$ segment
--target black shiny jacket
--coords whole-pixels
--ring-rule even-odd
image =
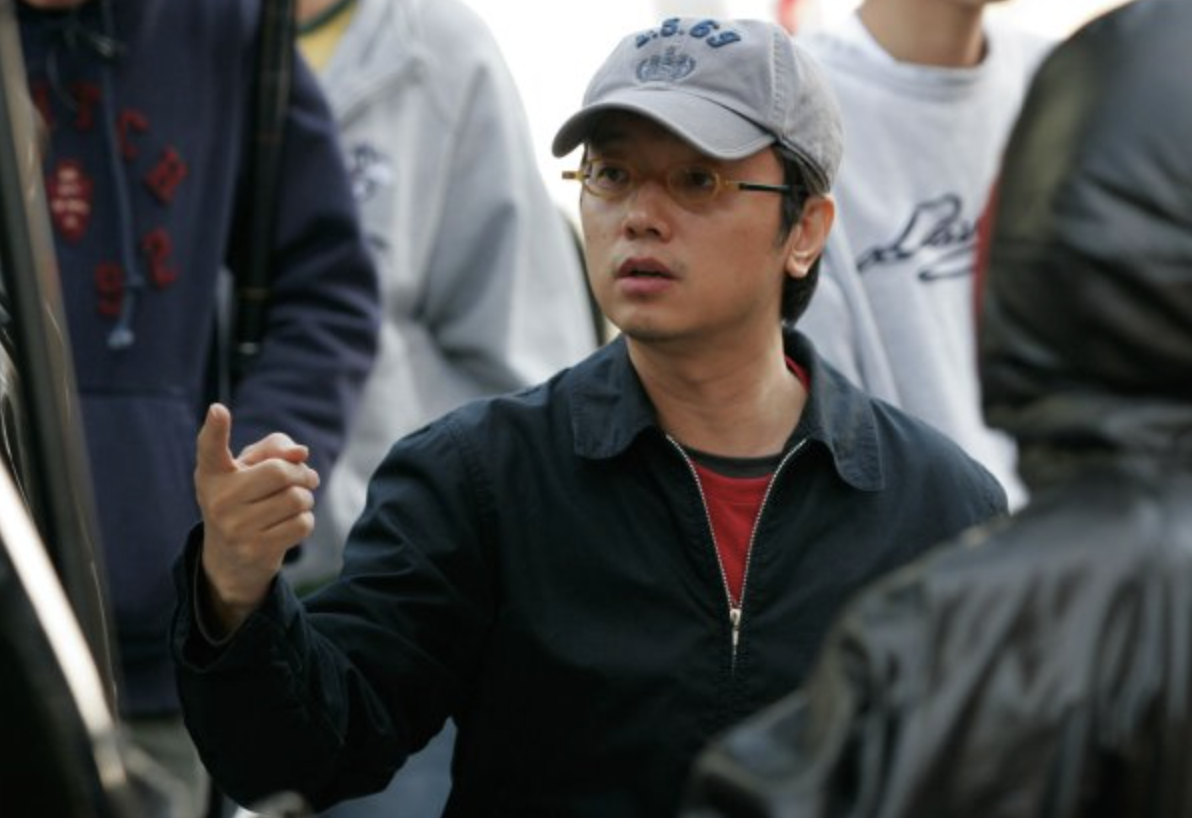
[[[1016,518],[966,537],[962,547],[927,557],[867,591],[839,622],[806,687],[723,737],[700,760],[688,802],[690,816],[839,816],[1009,818],[1096,816],[1163,818],[1192,815],[1192,2],[1139,0],[1094,22],[1058,48],[1037,77],[1009,146],[992,228],[979,339],[987,418],[1017,436],[1032,502]]]

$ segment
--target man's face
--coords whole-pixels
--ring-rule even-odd
[[[629,165],[643,182],[627,196],[617,200],[603,199],[585,191],[580,202],[591,288],[606,317],[631,339],[646,342],[738,342],[755,333],[772,334],[779,327],[780,296],[789,253],[788,243],[779,243],[781,196],[775,193],[726,190],[713,201],[697,208],[682,206],[667,189],[666,170],[679,166],[700,166],[717,171],[723,179],[776,184],[783,184],[781,163],[769,148],[740,161],[723,162],[710,159],[666,130],[638,116],[618,113],[603,119],[588,145],[588,159],[600,158]]]

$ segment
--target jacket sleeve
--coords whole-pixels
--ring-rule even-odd
[[[283,578],[278,579],[260,608],[228,639],[214,645],[204,635],[201,601],[202,578],[199,564],[202,536],[197,526],[175,568],[175,584],[178,600],[171,637],[185,722],[202,760],[223,791],[238,803],[249,804],[283,792],[298,792],[309,801],[324,784],[346,739],[346,700],[338,707],[320,700],[320,692],[342,690],[346,664],[329,642],[310,627],[301,605]]]
[[[327,471],[339,453],[375,354],[378,326],[378,284],[375,270],[365,247],[337,141],[336,126],[314,77],[296,54],[291,102],[285,128],[276,223],[277,238],[272,258],[272,282],[261,349],[235,388],[232,399],[235,416],[234,443],[236,449],[269,433],[281,430],[311,448],[311,466]],[[227,260],[234,275],[243,264],[245,243],[250,237],[237,230]]]
[[[281,792],[296,791],[316,808],[383,789],[408,754],[421,748],[460,707],[482,661],[496,603],[484,532],[493,525],[480,509],[493,507],[473,486],[477,469],[451,435],[432,427],[408,438],[389,454],[373,480],[368,507],[348,542],[344,575],[318,593],[299,601],[284,578],[279,577],[261,607],[225,642],[215,645],[204,638],[198,606],[200,532],[196,530],[174,570],[179,603],[171,635],[177,682],[186,722],[204,763],[226,794],[244,804]]]

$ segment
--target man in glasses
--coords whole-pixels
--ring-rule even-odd
[[[340,580],[301,603],[276,575],[286,550],[310,531],[315,474],[302,463],[303,448],[279,435],[234,458],[228,449],[230,414],[214,405],[198,442],[197,490],[205,516],[179,565],[180,608],[175,635],[181,693],[205,760],[226,791],[243,800],[277,789],[297,789],[318,806],[376,789],[451,716],[459,727],[448,815],[664,816],[676,813],[691,759],[711,736],[799,685],[833,615],[858,587],[961,529],[1004,511],[1006,497],[991,476],[942,435],[867,396],[822,362],[793,326],[815,287],[816,261],[835,215],[829,192],[843,144],[837,109],[820,73],[779,26],[755,21],[673,19],[624,39],[598,71],[579,111],[562,126],[553,145],[560,157],[583,145],[578,180],[591,289],[621,336],[581,363],[533,389],[472,404],[397,442],[372,479],[368,506],[349,537]]]

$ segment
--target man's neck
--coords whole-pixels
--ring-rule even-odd
[[[858,12],[862,23],[879,44],[896,60],[914,64],[945,67],[970,67],[981,63],[985,53],[985,40],[983,31],[984,5],[969,5],[947,0],[864,0]]]
[[[661,427],[685,446],[713,454],[731,457],[757,457],[771,455],[782,450],[798,422],[807,399],[807,391],[787,367],[780,337],[771,347],[757,354],[743,357],[734,353],[681,355],[629,341],[630,357],[657,412]]]

